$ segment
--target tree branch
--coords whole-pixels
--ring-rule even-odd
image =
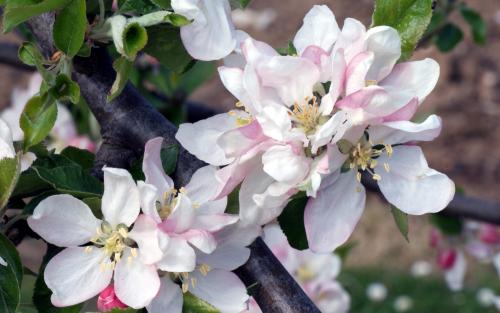
[[[157,136],[164,136],[166,144],[178,144],[175,139],[176,128],[151,106],[135,89],[131,84],[127,85],[120,96],[110,103],[106,103],[106,96],[111,87],[116,74],[112,68],[111,61],[104,48],[95,48],[90,58],[75,58],[73,76],[80,86],[82,95],[100,124],[103,144],[97,154],[96,161],[96,174],[100,176],[100,169],[105,165],[127,168],[134,159],[142,155],[146,141]],[[310,299],[305,295],[300,287],[259,238],[251,247],[252,254],[248,263],[240,268],[238,272],[246,283],[250,284],[259,283],[259,290],[256,300],[264,312],[288,313],[293,312],[319,312]],[[27,23],[38,43],[47,57],[54,53],[52,37],[53,14],[43,14],[32,19]],[[204,164],[181,148],[174,180],[181,186],[187,184],[193,172]]]
[[[18,44],[9,43],[3,42],[5,43],[0,43],[0,64],[8,65],[20,70],[27,71],[33,71],[33,68],[21,62],[18,58]]]

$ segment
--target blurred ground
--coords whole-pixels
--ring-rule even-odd
[[[465,2],[482,13],[489,26],[487,47],[479,47],[473,44],[468,31],[464,42],[450,54],[442,54],[433,47],[424,48],[418,51],[413,58],[418,59],[429,57],[435,58],[440,63],[442,71],[441,78],[436,89],[426,101],[421,110],[422,114],[434,112],[440,115],[444,122],[443,133],[438,140],[423,146],[431,166],[450,175],[459,186],[463,187],[468,195],[488,198],[500,201],[500,125],[500,0],[470,0]],[[387,206],[375,197],[370,197],[369,207],[354,235],[353,239],[359,243],[349,259],[349,265],[383,264],[406,267],[416,259],[429,257],[427,242],[430,227],[424,218],[411,218],[410,239],[411,243],[407,244],[399,233],[394,224]],[[340,27],[347,16],[356,18],[369,25],[373,0],[358,0],[354,1],[342,0],[319,1],[311,0],[253,0],[250,8],[260,11],[270,8],[276,12],[276,18],[266,30],[244,29],[255,38],[269,43],[276,47],[282,47],[292,38],[302,22],[303,17],[313,4],[324,3],[329,5],[335,13]],[[199,89],[192,95],[193,99],[221,108],[229,109],[233,107],[235,100],[229,93],[224,90],[218,78],[214,76],[212,80]],[[0,64],[0,108],[8,104],[12,87],[24,81],[25,75]],[[1,35],[0,40],[16,41],[15,37]],[[454,16],[460,24],[461,20]]]

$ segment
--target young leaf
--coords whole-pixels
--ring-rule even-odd
[[[46,96],[34,96],[28,101],[20,118],[20,126],[24,133],[24,151],[27,151],[31,147],[39,143],[47,136],[54,125],[57,117],[57,106],[50,96],[44,95]]]
[[[79,166],[62,166],[51,169],[35,166],[32,167],[41,179],[51,185],[56,190],[62,193],[70,194],[76,197],[84,198],[99,197],[103,194],[103,186],[101,182],[92,176],[88,174]]]
[[[171,0],[151,0],[154,4],[163,9],[171,10],[172,9],[171,4]]]
[[[398,229],[401,233],[407,242],[409,242],[409,238],[408,236],[409,230],[408,215],[397,208],[393,206],[391,206],[391,213],[398,228]]]
[[[19,48],[18,52],[18,56],[21,61],[26,64],[31,66],[35,66],[38,64],[43,64],[44,60],[43,56],[33,43],[29,42],[24,42]]]
[[[401,60],[406,60],[410,58],[418,42],[426,30],[432,16],[432,0],[376,0],[375,5],[375,9],[372,18],[372,26],[378,26],[385,25],[393,27],[399,32],[401,39],[401,43],[402,53]]]
[[[175,170],[176,168],[179,150],[179,147],[176,145],[171,145],[161,150],[161,157],[162,163],[164,170],[167,175],[171,175]]]
[[[49,91],[51,96],[60,101],[69,101],[76,105],[80,99],[80,89],[79,85],[75,82],[68,76],[64,74],[60,74],[56,77],[55,84]]]
[[[129,23],[125,28],[122,35],[123,41],[123,46],[126,57],[130,60],[134,60],[136,57],[138,52],[142,50],[146,45],[148,41],[148,34],[145,28],[137,23]]]
[[[453,217],[445,216],[438,214],[432,214],[431,216],[430,214],[430,219],[431,223],[435,226],[443,233],[449,235],[457,235],[461,234],[463,225],[463,223],[460,219]]]
[[[149,41],[144,50],[145,52],[158,59],[159,62],[171,70],[178,73],[184,72],[192,60],[192,59],[185,49],[180,37],[180,33],[179,29],[168,25],[158,25],[147,28]]]
[[[289,202],[283,211],[283,213],[278,217],[278,221],[283,231],[287,238],[290,245],[294,248],[300,250],[304,250],[308,248],[308,243],[305,230],[304,223],[304,212],[308,199],[303,192]]]
[[[43,13],[58,10],[63,8],[72,0],[49,0],[37,1],[30,0],[26,1],[9,1],[6,6],[3,17],[3,32],[6,33],[11,31],[15,27],[21,23],[26,21],[35,16],[41,15]]]
[[[166,16],[166,21],[167,21],[174,26],[179,27],[187,25],[191,23],[191,21],[182,15],[181,15],[173,13]]]
[[[0,160],[0,213],[3,217],[3,209],[7,204],[10,197],[17,183],[20,173],[20,161],[18,155],[14,158],[5,158]]]
[[[184,293],[183,298],[183,304],[182,313],[219,313],[221,312],[210,304],[195,296],[189,292],[186,293]]]
[[[158,4],[155,2],[164,2],[168,1],[170,4],[170,0],[158,0],[153,3],[148,0],[118,0],[119,7],[120,13],[135,13],[135,15],[141,15],[148,14],[154,12],[158,10]],[[171,8],[166,8],[169,9]]]
[[[107,102],[111,102],[118,96],[119,96],[128,81],[131,72],[133,68],[133,62],[128,60],[124,57],[121,57],[114,61],[113,66],[116,72],[116,76],[115,80],[107,97]]]
[[[462,15],[465,20],[469,25],[471,29],[474,41],[478,44],[483,45],[486,43],[487,26],[485,22],[481,16],[478,12],[470,8],[467,5],[463,4],[460,7],[460,11]]]
[[[452,50],[462,41],[463,37],[463,33],[460,28],[451,23],[448,23],[441,29],[436,38],[436,44],[441,52],[448,52]]]
[[[54,24],[53,33],[54,43],[57,48],[62,51],[71,58],[75,56],[79,51],[83,43],[88,22],[86,16],[86,0],[72,0],[68,5],[61,10],[56,19]]]
[[[18,254],[16,248],[4,235],[0,233],[0,263],[6,263],[4,264],[0,264],[0,312],[5,313],[16,313],[20,302],[20,289],[22,281],[23,272],[23,268]]]
[[[64,156],[82,167],[83,169],[88,171],[92,168],[95,157],[95,155],[89,151],[87,150],[81,149],[77,149],[79,148],[69,146],[69,147],[65,148],[61,153],[62,156]]]

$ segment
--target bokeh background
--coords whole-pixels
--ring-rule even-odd
[[[500,201],[500,0],[469,0],[464,2],[479,12],[488,25],[486,46],[479,46],[474,43],[467,26],[457,11],[451,15],[451,20],[464,29],[465,39],[450,53],[440,52],[432,42],[418,49],[413,58],[418,59],[429,57],[436,59],[441,66],[441,77],[435,90],[427,99],[419,111],[421,115],[436,113],[442,117],[444,126],[442,134],[437,140],[423,145],[429,164],[434,168],[446,173],[463,189],[466,195]],[[413,305],[407,312],[431,313],[464,312],[497,312],[494,308],[481,308],[476,302],[476,293],[479,288],[487,286],[500,294],[500,279],[491,265],[483,265],[470,261],[466,281],[468,286],[464,292],[454,293],[447,290],[438,269],[428,278],[414,278],[409,275],[410,268],[417,260],[435,261],[435,252],[428,245],[431,226],[426,217],[410,217],[409,244],[401,236],[394,223],[388,205],[374,195],[370,195],[368,208],[355,232],[351,241],[353,246],[344,264],[345,271],[340,278],[352,295],[352,312],[395,312],[394,299],[401,295],[408,295],[413,301]],[[361,20],[366,25],[370,25],[373,0],[334,0],[326,1],[304,0],[253,0],[247,13],[236,12],[234,17],[238,27],[246,31],[256,39],[268,42],[275,47],[284,47],[302,24],[302,18],[314,4],[328,4],[335,14],[340,27],[347,16]],[[188,98],[219,110],[228,110],[234,107],[235,100],[223,87],[214,70],[213,76],[205,83],[190,94]],[[12,87],[26,85],[30,74],[0,63],[0,109],[10,105]],[[378,304],[371,301],[365,295],[366,287],[371,283],[380,281],[388,287],[389,294],[386,300]],[[21,39],[16,34],[0,35],[0,42],[20,43]]]

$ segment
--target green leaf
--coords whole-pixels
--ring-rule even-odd
[[[68,76],[64,74],[60,74],[56,77],[55,84],[49,91],[52,97],[61,101],[69,101],[76,105],[79,102],[80,96],[80,90],[79,85],[75,82]]]
[[[401,39],[401,45],[402,51],[401,60],[406,60],[410,58],[418,42],[426,30],[432,16],[432,0],[376,0],[375,5],[375,9],[372,18],[372,27],[377,26],[385,25],[393,27],[399,32]]]
[[[124,51],[126,55],[129,60],[134,60],[136,57],[138,52],[142,50],[146,45],[148,41],[148,34],[145,28],[137,23],[129,23],[125,28],[122,35],[123,37],[123,45]]]
[[[95,197],[91,197],[93,198],[86,198],[82,199],[83,202],[88,205],[91,210],[93,213],[97,218],[102,218],[102,209],[101,211],[102,203],[101,198]]]
[[[19,48],[18,52],[18,56],[21,61],[26,64],[32,66],[36,66],[37,64],[41,64],[45,61],[43,56],[33,43],[29,42],[24,42]]]
[[[447,216],[446,216],[439,214],[432,214],[431,216],[430,214],[430,219],[431,223],[435,226],[443,233],[449,235],[457,235],[461,234],[463,225],[463,221],[458,218]]]
[[[341,258],[343,263],[344,263],[351,252],[357,245],[359,243],[356,241],[350,241],[335,249],[334,254],[335,254]]]
[[[179,27],[187,25],[191,23],[191,21],[184,16],[179,14],[178,14],[173,13],[166,16],[166,21],[167,21],[174,26]]]
[[[80,313],[83,306],[84,305],[80,304],[68,307],[59,308],[53,306],[50,299],[52,292],[46,285],[44,280],[44,276],[43,274],[46,266],[50,259],[63,249],[56,247],[52,245],[49,245],[41,266],[39,270],[39,274],[36,280],[35,285],[33,296],[33,302],[39,313]]]
[[[80,198],[101,197],[103,190],[103,185],[99,180],[88,174],[79,166],[63,166],[50,169],[35,166],[33,168],[40,178],[52,186],[56,190],[62,193],[67,193]]]
[[[47,0],[39,1],[30,0],[26,1],[9,1],[5,8],[3,19],[3,32],[6,33],[11,31],[15,27],[21,23],[26,21],[35,16],[37,16],[47,12],[58,10],[63,8],[72,0]]]
[[[118,1],[120,12],[125,13],[136,13],[137,15],[141,15],[148,14],[154,12],[158,10],[158,6],[148,0],[120,0]]]
[[[172,9],[171,4],[171,0],[152,0],[153,3],[159,7],[163,9],[167,9],[168,10]]]
[[[193,93],[195,90],[212,77],[213,77],[216,71],[216,65],[214,62],[210,62],[198,61],[192,68],[187,71],[181,76],[179,84],[176,88],[181,89],[189,94]]]
[[[5,158],[0,160],[0,216],[3,216],[3,210],[7,204],[12,193],[17,183],[20,173],[20,161],[18,155],[14,158]]]
[[[287,45],[287,46],[279,48],[277,50],[278,53],[284,56],[289,55],[297,55],[297,51],[295,47],[294,46],[292,41],[289,41]]]
[[[0,312],[5,313],[15,313],[20,303],[20,291],[23,275],[23,269],[20,258],[15,246],[2,234],[0,232],[0,257],[7,265],[0,265]]]
[[[437,35],[436,39],[436,44],[441,52],[448,52],[454,49],[462,40],[464,36],[462,31],[455,25],[451,23],[448,23],[441,29]]]
[[[57,48],[62,51],[71,58],[75,56],[79,51],[84,42],[85,34],[88,24],[86,14],[86,0],[72,0],[68,5],[61,10],[56,19],[54,24],[53,33],[54,43]]]
[[[175,171],[177,163],[178,158],[179,148],[177,145],[170,145],[165,148],[161,150],[160,154],[163,167],[164,170],[167,175],[171,175]]]
[[[391,213],[398,228],[398,229],[401,233],[407,242],[409,242],[409,236],[408,238],[409,230],[408,215],[397,208],[393,206],[391,206]]]
[[[218,310],[210,304],[195,296],[189,292],[183,294],[183,306],[182,313],[220,313],[220,311]]]
[[[129,77],[133,68],[133,62],[124,57],[120,57],[113,62],[113,67],[117,73],[115,80],[107,97],[107,101],[109,102],[113,101],[116,97],[120,95],[125,86],[129,79]]]
[[[66,148],[61,152],[62,157],[63,156],[64,156],[82,167],[86,171],[90,170],[93,166],[94,158],[95,160],[95,155],[89,151],[88,150],[80,149],[71,146]]]
[[[283,213],[278,217],[278,221],[281,227],[287,238],[290,245],[294,248],[300,250],[304,250],[308,248],[308,244],[304,224],[304,212],[308,199],[305,193],[301,192],[290,201],[283,211]]]
[[[460,7],[460,11],[464,19],[469,25],[471,29],[474,41],[478,44],[483,45],[486,43],[487,27],[486,23],[478,12],[470,8],[467,5],[463,4]]]
[[[57,117],[57,106],[50,96],[34,96],[28,101],[20,118],[20,126],[24,133],[24,150],[26,151],[31,147],[41,142],[47,136],[54,125]]]
[[[163,25],[158,25],[147,28],[149,40],[148,43],[144,49],[145,52],[158,59],[159,62],[171,70],[178,73],[184,72],[192,60],[192,59],[185,49],[180,37],[180,29],[165,24]]]
[[[250,4],[251,0],[230,0],[230,4],[232,9],[236,9],[238,8],[243,9],[247,7]]]

